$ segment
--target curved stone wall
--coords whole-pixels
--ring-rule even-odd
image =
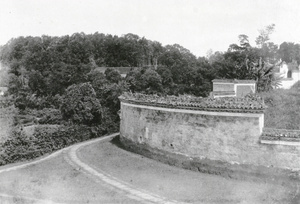
[[[182,109],[152,106],[145,103],[142,105],[126,100],[121,100],[121,116],[120,139],[124,146],[131,150],[162,161],[166,163],[204,172],[208,172],[216,174],[230,174],[229,177],[236,177],[235,172],[242,172],[238,177],[243,177],[245,172],[256,176],[261,175],[275,174],[284,172],[294,178],[299,178],[300,162],[300,146],[274,145],[264,144],[260,143],[260,138],[263,128],[264,115],[263,112],[241,112],[225,112]]]

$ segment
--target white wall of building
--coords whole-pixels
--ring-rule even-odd
[[[279,76],[283,77],[280,88],[285,89],[289,89],[296,83],[300,80],[300,70],[291,70],[291,73],[292,71],[290,78],[288,75],[288,65],[285,63],[283,63],[280,67],[279,72]]]
[[[280,88],[285,89],[289,89],[296,83],[300,80],[300,72],[297,70],[293,70],[292,74],[292,78],[284,78],[282,81],[282,86],[281,84]]]

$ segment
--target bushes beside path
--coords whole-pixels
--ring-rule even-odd
[[[60,125],[62,126],[54,125],[36,125],[33,130],[33,134],[26,134],[25,135],[26,131],[20,129],[14,130],[11,137],[4,142],[0,144],[0,166],[8,164],[17,162],[30,160],[43,155],[63,148],[79,142],[98,137],[104,134],[99,127],[90,127],[82,125]]]

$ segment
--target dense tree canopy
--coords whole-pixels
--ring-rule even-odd
[[[90,83],[102,108],[117,113],[119,107],[118,96],[125,91],[172,95],[191,94],[198,96],[208,96],[211,89],[211,80],[218,78],[241,79],[248,79],[257,80],[259,91],[271,89],[275,80],[273,73],[276,62],[282,61],[292,63],[295,68],[300,61],[300,45],[287,42],[282,43],[279,47],[270,40],[270,35],[275,31],[275,25],[272,24],[260,30],[256,42],[257,47],[250,45],[249,36],[244,34],[238,35],[238,44],[231,44],[226,52],[209,52],[208,56],[198,58],[187,49],[178,44],[162,46],[159,42],[150,40],[131,33],[120,36],[98,33],[91,34],[77,33],[59,37],[53,36],[29,37],[21,37],[11,40],[5,45],[1,47],[0,59],[7,69],[1,72],[1,77],[6,79],[4,84],[9,85],[9,92],[17,99],[19,107],[34,106],[41,108],[47,106],[46,100],[55,101],[57,107],[60,100],[71,90],[67,88],[82,84]],[[127,74],[126,78],[122,78],[117,68],[111,67],[131,67],[131,71]],[[109,67],[104,71],[99,71],[98,67]]]
[[[26,88],[29,95],[34,94],[39,97],[63,95],[68,87],[74,84],[89,82],[93,77],[91,73],[98,67],[145,67],[140,70],[133,70],[125,79],[132,91],[140,91],[150,93],[173,94],[183,94],[185,93],[206,96],[210,88],[210,81],[213,77],[206,78],[208,67],[212,68],[206,59],[200,64],[195,56],[189,50],[177,44],[172,45],[168,45],[164,47],[157,41],[152,41],[134,34],[129,33],[120,37],[98,33],[87,35],[83,33],[76,33],[70,36],[52,37],[48,36],[34,37],[20,37],[12,40],[2,47],[1,52],[0,59],[10,67],[9,71],[12,75],[9,88],[9,92],[17,96],[21,86]],[[114,83],[118,84],[122,80],[120,74],[115,70],[108,68],[105,73],[105,78],[106,82],[95,81],[91,83],[98,87],[108,83]],[[25,79],[26,83],[22,83]]]

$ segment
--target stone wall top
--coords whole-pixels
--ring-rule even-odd
[[[211,81],[214,83],[228,83],[243,84],[249,84],[247,83],[251,84],[253,84],[257,83],[253,80],[245,80],[229,79],[215,79]]]
[[[261,139],[264,140],[275,140],[279,141],[279,140],[283,141],[287,141],[300,142],[300,130],[296,130],[280,129],[268,128],[264,128],[263,133],[261,136]]]
[[[160,107],[181,109],[200,110],[206,111],[225,112],[239,112],[260,113],[264,112],[266,106],[264,103],[263,99],[255,95],[251,95],[241,98],[236,97],[210,98],[206,98],[187,96],[182,96],[178,97],[174,96],[168,96],[148,95],[137,93],[131,93],[127,92],[119,97],[120,101],[139,105],[154,106]]]

